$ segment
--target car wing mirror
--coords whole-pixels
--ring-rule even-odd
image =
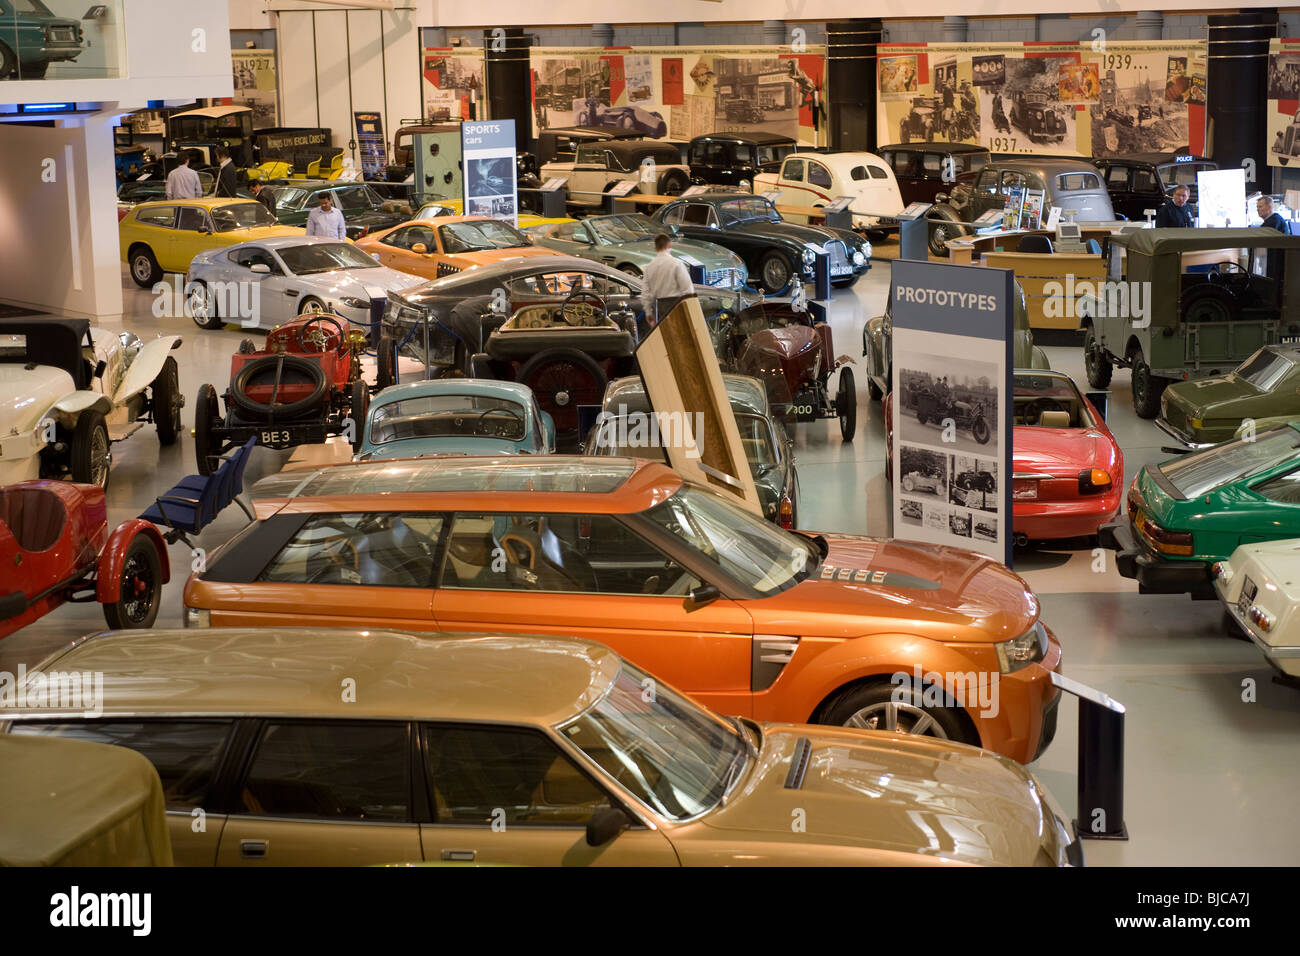
[[[417,242],[411,246],[410,251],[415,254],[420,255],[428,254],[428,247],[423,243]]]
[[[261,275],[268,275],[271,271],[269,266],[264,263],[255,263],[250,266],[250,272]]]
[[[586,829],[586,843],[592,847],[600,847],[612,841],[624,830],[629,828],[633,823],[626,811],[618,807],[608,807],[595,812],[589,820]]]
[[[710,584],[701,584],[690,591],[687,602],[692,606],[688,609],[694,609],[702,607],[715,601],[721,597],[721,593],[717,586]]]
[[[99,360],[94,368],[93,377],[96,378],[101,378],[106,370],[107,365],[105,360]]]
[[[1108,395],[1108,391],[1090,391],[1085,394],[1087,399],[1096,409],[1104,422],[1106,420]]]

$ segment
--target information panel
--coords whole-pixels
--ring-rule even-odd
[[[969,548],[1011,565],[1011,489],[1013,274],[1008,270],[899,259],[893,263],[890,292],[892,320],[892,430],[893,528],[895,537]]]
[[[384,135],[382,114],[375,112],[354,112],[357,145],[360,155],[360,162],[363,178],[367,180],[383,180],[387,161],[387,150]]]
[[[464,122],[461,127],[463,167],[464,209],[466,215],[483,215],[508,221],[513,225],[517,224],[517,198],[515,120],[509,119],[484,122]]]

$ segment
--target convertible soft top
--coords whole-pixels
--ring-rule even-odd
[[[1300,249],[1300,236],[1288,236],[1270,228],[1252,227],[1248,228],[1186,228],[1144,229],[1111,237],[1110,243],[1126,246],[1129,251],[1147,255],[1161,255],[1231,248],[1267,248]]]
[[[90,323],[88,319],[63,317],[47,318],[0,319],[0,336],[21,335],[26,339],[25,362],[65,369],[73,376],[76,389],[81,390],[89,387],[89,371],[81,358],[81,349],[90,332]]]

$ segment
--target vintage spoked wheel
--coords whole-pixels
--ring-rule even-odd
[[[376,388],[381,391],[397,382],[397,345],[395,339],[387,335],[382,335],[376,349]]]
[[[183,399],[179,392],[177,363],[173,357],[168,356],[152,385],[152,413],[161,446],[170,446],[177,441],[181,431],[181,410]]]
[[[69,468],[73,482],[97,485],[102,488],[107,487],[111,462],[110,441],[104,416],[97,411],[85,411],[79,417],[73,430],[70,446]]]
[[[845,367],[841,368],[835,403],[836,411],[839,421],[843,442],[852,442],[856,429],[857,399],[855,383],[852,369]]]
[[[607,377],[599,364],[590,356],[580,350],[569,348],[558,348],[539,353],[527,361],[519,373],[518,381],[532,389],[540,407],[552,416],[556,427],[557,446],[574,447],[580,438],[578,410],[581,405],[600,405],[607,382]]]
[[[972,423],[971,428],[972,435],[979,444],[986,444],[989,440],[991,436],[991,430],[985,418],[982,415],[975,418]]]
[[[197,469],[201,475],[210,475],[214,469],[213,460],[219,453],[219,446],[213,432],[221,422],[217,396],[214,386],[205,383],[199,389],[195,410],[194,443]]]
[[[784,254],[774,250],[765,254],[759,264],[759,273],[760,283],[764,292],[770,295],[781,295],[791,283],[792,269]]]
[[[121,571],[119,600],[103,605],[105,620],[112,629],[149,628],[156,619],[161,601],[162,586],[162,562],[156,542],[146,534],[138,534],[128,547]]]

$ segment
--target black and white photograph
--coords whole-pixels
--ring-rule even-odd
[[[798,70],[794,60],[752,57],[718,57],[714,58],[715,124],[719,130],[740,130],[788,133],[792,126],[797,127],[801,94],[791,68]]]
[[[900,393],[899,398],[900,440],[960,452],[996,455],[999,444],[997,424],[998,370],[994,364],[955,359],[935,358],[928,362],[929,368],[923,371],[900,366]]]
[[[961,511],[953,511],[948,515],[949,531],[953,534],[961,537],[972,538],[972,516],[969,512]]]
[[[1005,74],[1004,55],[996,55],[972,56],[972,71],[974,85],[981,87],[1000,87],[1005,81]]]
[[[918,527],[922,525],[923,504],[919,501],[905,499],[901,502],[900,509],[900,519],[904,525],[909,525],[914,527]]]
[[[1293,100],[1300,99],[1300,53],[1276,53],[1270,55],[1268,59],[1267,88],[1267,99]]]
[[[998,474],[998,462],[993,459],[959,454],[952,457],[951,470],[948,492],[950,502],[966,508],[987,512],[998,512],[1001,496]]]
[[[1182,96],[1190,99],[1203,80],[1185,65],[1183,76],[1173,85],[1181,91],[1175,99],[1166,94],[1170,87],[1170,57],[1166,54],[1132,54],[1132,67],[1123,70],[1101,69],[1099,79],[1100,91],[1096,102],[1090,105],[1093,156],[1097,158],[1134,153],[1169,151],[1188,144],[1188,107]]]
[[[514,173],[513,162],[509,157],[472,159],[468,162],[469,194],[476,197],[492,196],[511,192],[514,185],[512,181]]]
[[[945,453],[906,445],[901,445],[899,455],[900,474],[898,487],[907,495],[944,500],[947,492],[951,456]]]
[[[1000,87],[989,86],[985,98],[989,102],[986,107],[981,104],[981,115],[987,114],[990,130],[995,134],[1008,134],[1028,146],[1049,146],[1060,149],[1063,154],[1076,151],[1076,109],[1060,102],[1060,67],[1078,66],[1074,59],[1051,57],[1033,58],[1003,57],[1005,80]]]
[[[535,122],[539,129],[585,125],[607,125],[600,121],[610,106],[610,88],[609,69],[607,61],[594,57],[564,57],[532,61],[538,66],[534,70],[533,100]]]
[[[998,518],[987,515],[978,515],[974,517],[973,537],[985,541],[996,541],[998,536]]]

